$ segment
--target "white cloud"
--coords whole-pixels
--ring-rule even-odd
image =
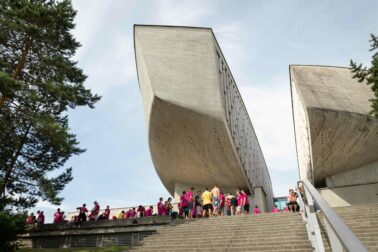
[[[297,171],[296,165],[295,146],[294,133],[291,106],[291,100],[289,82],[288,76],[280,76],[263,85],[245,86],[239,86],[243,99],[248,110],[257,135],[266,160],[271,173],[275,171]]]

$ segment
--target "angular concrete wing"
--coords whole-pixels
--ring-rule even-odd
[[[318,187],[339,187],[351,185],[360,185],[378,182],[378,122],[370,115],[371,105],[369,99],[373,98],[373,93],[370,87],[353,79],[349,68],[317,66],[304,66],[292,65],[290,69],[293,112],[298,159],[301,178],[308,178]]]
[[[217,184],[225,191],[235,192],[237,188],[245,189],[253,195],[261,191],[267,197],[267,207],[271,209],[273,196],[271,182],[264,158],[250,119],[234,80],[211,29],[205,28],[151,26],[135,25],[134,30],[134,39],[138,76],[147,124],[149,144],[153,162],[157,172],[168,191],[172,194],[178,193],[192,185],[199,189]]]

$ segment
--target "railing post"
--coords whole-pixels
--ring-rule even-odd
[[[307,219],[307,223],[306,225],[308,233],[309,238],[315,251],[316,252],[323,252],[325,251],[323,242],[318,222],[314,207],[313,201],[310,193],[304,187],[304,192],[306,200],[307,200],[307,204],[306,205],[303,198],[302,198],[300,190],[297,190],[298,196],[300,200],[300,207],[304,210],[303,215],[306,215]]]

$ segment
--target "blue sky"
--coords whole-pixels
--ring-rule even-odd
[[[294,135],[292,119],[288,68],[290,64],[304,64],[348,66],[350,58],[369,65],[370,56],[368,39],[371,33],[378,33],[378,1],[359,0],[355,1],[328,0],[308,1],[247,1],[167,0],[145,1],[78,0],[73,2],[74,8],[78,11],[74,35],[82,45],[75,57],[79,65],[88,76],[86,86],[103,97],[95,109],[81,108],[69,112],[71,131],[76,134],[82,148],[88,149],[84,154],[72,158],[67,162],[66,167],[72,166],[74,179],[63,191],[64,203],[59,207],[67,212],[86,202],[91,208],[94,200],[98,200],[101,206],[121,207],[134,205],[155,203],[160,196],[169,197],[156,172],[150,158],[145,122],[137,79],[133,48],[133,24],[202,26],[212,28],[234,76],[250,115],[269,169],[275,196],[285,195],[288,188],[294,186],[298,177]],[[36,209],[44,210],[48,221],[52,221],[52,213],[57,207],[41,201]]]

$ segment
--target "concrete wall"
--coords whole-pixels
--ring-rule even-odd
[[[136,220],[126,219],[128,220],[109,220],[85,222],[79,227],[71,223],[53,224],[46,224],[39,227],[37,226],[33,228],[26,234],[21,237],[23,246],[30,248],[59,248],[82,247],[96,247],[119,246],[131,246],[136,244],[142,240],[145,237],[155,232],[163,226],[173,222],[169,216],[151,216],[153,217],[139,218]]]
[[[326,188],[318,189],[319,193],[324,197],[331,207],[341,207],[367,203],[378,203],[378,183],[371,184],[360,185],[340,187],[330,188]]]
[[[316,187],[333,186],[345,186],[378,182],[378,178],[375,174],[377,168],[378,154],[378,123],[369,113],[371,109],[369,99],[373,98],[373,93],[369,86],[352,78],[351,69],[338,67],[306,66],[290,66],[291,84],[295,132],[300,174],[301,178],[308,178],[313,181]]]
[[[211,29],[203,28],[150,26],[135,26],[134,37],[138,76],[146,118],[150,151],[155,168],[160,178],[167,189],[172,195],[181,193],[183,188],[187,189],[192,186],[201,189],[218,185],[221,189],[234,191],[238,188],[243,189],[253,195],[255,187],[262,186],[266,192],[269,209],[273,204],[273,196],[271,182],[264,158],[251,122],[232,75]]]

